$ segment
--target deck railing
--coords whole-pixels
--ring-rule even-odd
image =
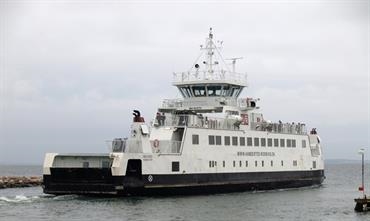
[[[246,85],[247,83],[247,75],[243,73],[230,72],[225,70],[220,70],[222,71],[215,72],[211,74],[208,73],[210,72],[204,71],[193,71],[187,72],[173,73],[173,81],[176,85],[176,83],[181,83],[197,81],[209,80],[210,81],[229,81],[237,84]]]
[[[172,127],[170,126],[183,127],[204,128],[215,129],[238,130],[239,130],[239,124],[240,124],[237,120],[233,119],[212,117],[206,117],[198,115],[171,115],[166,117],[159,120],[156,120],[156,125],[159,126]]]
[[[259,122],[252,122],[251,125],[251,130],[262,131],[267,131],[272,133],[276,133],[295,134],[307,134],[307,132],[305,124],[301,124],[281,123],[277,123]]]
[[[109,149],[113,152],[135,153],[141,153],[142,151],[142,141],[140,140],[119,139],[114,139],[116,140],[110,141],[111,140],[106,141],[106,143]]]
[[[153,153],[164,154],[177,154],[181,153],[181,141],[165,140],[158,140],[154,141],[151,141],[151,145],[153,152]]]
[[[241,121],[237,120],[234,118],[227,118],[207,117],[197,114],[199,115],[171,115],[164,117],[163,116],[158,120],[157,118],[155,121],[155,126],[174,127],[181,127],[204,128],[213,129],[236,130],[240,130]],[[294,123],[281,123],[259,122],[249,122],[250,126],[250,130],[259,131],[267,131],[273,133],[296,134],[307,134],[306,125],[302,123],[292,124]]]

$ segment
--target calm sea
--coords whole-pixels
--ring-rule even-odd
[[[67,196],[55,196],[43,194],[41,187],[6,189],[0,189],[0,220],[83,220],[156,220],[160,221],[171,220],[304,220],[370,220],[370,213],[354,213],[354,198],[360,195],[357,189],[361,181],[361,164],[326,164],[326,179],[323,186],[298,189],[222,194],[195,196],[154,197],[108,198],[102,198],[84,197],[71,195]],[[0,166],[0,175],[41,175],[41,167],[32,166]],[[370,189],[370,165],[366,165],[368,169],[366,173],[368,185]]]

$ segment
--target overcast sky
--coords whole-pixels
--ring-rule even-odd
[[[249,86],[241,96],[258,97],[265,118],[272,121],[297,122],[306,122],[309,128],[316,127],[322,139],[325,158],[360,159],[357,150],[361,147],[366,147],[370,156],[369,102],[370,98],[369,55],[369,1],[344,0],[340,1],[222,1],[153,1],[12,1],[0,1],[0,164],[42,164],[45,152],[108,152],[104,141],[127,136],[132,118],[131,110],[140,109],[148,122],[154,115],[163,98],[178,98],[179,94],[171,84],[173,71],[188,71],[199,52],[199,45],[204,43],[209,27],[213,27],[215,38],[224,41],[223,57],[244,57],[237,65],[237,71],[248,73]]]

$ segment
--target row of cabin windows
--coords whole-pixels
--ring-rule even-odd
[[[238,86],[220,85],[215,85],[203,86],[199,85],[201,86],[187,86],[181,87],[179,88],[181,93],[184,97],[193,97],[212,96],[235,97],[238,97],[242,90],[242,88]]]
[[[296,141],[295,139],[291,139],[265,138],[257,138],[247,137],[247,139],[244,138],[246,137],[241,137],[233,136],[232,137],[228,136],[224,136],[224,145],[227,146],[238,146],[238,142],[240,147],[241,146],[253,146],[254,142],[254,146],[269,147],[286,147],[290,148],[290,147],[294,148],[297,146]],[[221,136],[209,135],[208,137],[209,145],[222,145],[222,138]],[[199,135],[193,134],[193,144],[199,144]],[[306,140],[302,140],[302,148],[306,148]]]
[[[172,165],[172,172],[179,172],[180,170],[180,162],[178,161],[173,161],[171,167]],[[217,161],[209,161],[209,166],[210,168],[217,167]],[[238,165],[239,167],[243,167],[245,165],[245,167],[247,167],[249,166],[248,161],[247,162],[246,160],[244,165],[243,166],[243,161],[239,161]],[[312,166],[314,170],[316,167],[316,161],[312,161]],[[272,167],[274,166],[274,162],[272,159],[270,162],[270,167]],[[296,160],[293,161],[293,166],[295,167],[298,165]],[[262,160],[261,163],[261,167],[264,167],[265,165],[265,161]],[[258,167],[258,162],[257,159],[254,163],[255,167]],[[233,167],[236,167],[237,164],[236,161],[233,161]],[[279,165],[284,166],[284,162],[282,159]],[[226,165],[225,161],[222,161],[222,166],[225,167]]]
[[[245,164],[245,167],[247,167],[249,166],[248,161],[245,161],[244,165],[242,160],[237,163],[237,161],[233,161],[233,167],[237,167],[237,164],[239,167],[243,167]],[[217,167],[217,161],[209,161],[209,166],[210,168],[215,167]],[[292,165],[295,167],[299,166],[298,165],[297,160],[293,160]],[[315,168],[316,168],[316,161],[313,161],[312,163],[312,167]],[[261,162],[261,167],[263,167],[265,166],[265,162],[263,159]],[[272,159],[270,162],[270,167],[272,167],[274,166],[274,162]],[[258,167],[258,162],[257,159],[254,163],[255,167]],[[284,162],[282,159],[279,165],[284,166]],[[226,164],[224,160],[222,163],[223,168]]]

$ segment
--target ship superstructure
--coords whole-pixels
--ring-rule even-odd
[[[126,138],[116,138],[111,143],[111,152],[106,154],[66,154],[48,153],[45,158],[43,170],[44,178],[44,192],[54,194],[106,194],[129,195],[174,194],[190,194],[255,190],[299,187],[320,184],[324,181],[324,165],[320,140],[314,128],[308,134],[304,123],[293,123],[273,122],[266,120],[260,112],[257,103],[259,99],[238,97],[247,85],[246,74],[235,72],[235,63],[239,58],[230,59],[232,63],[231,70],[220,52],[222,41],[216,46],[211,28],[206,41],[201,47],[201,54],[188,72],[174,73],[173,85],[179,89],[183,99],[174,99],[164,100],[151,123],[147,124],[139,111],[135,110],[130,136]]]

